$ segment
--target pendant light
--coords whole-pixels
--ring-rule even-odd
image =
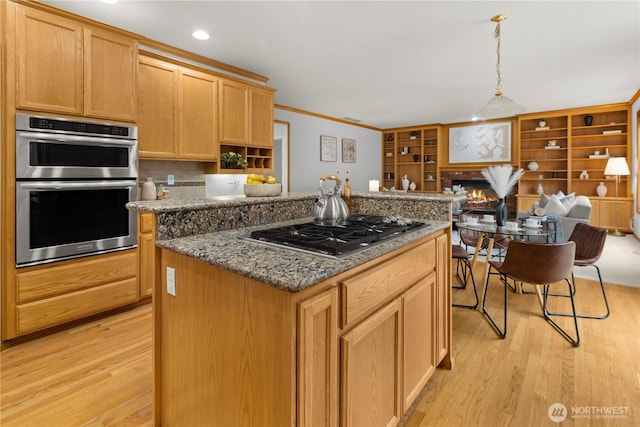
[[[517,104],[511,99],[503,95],[501,89],[501,64],[500,60],[501,46],[500,34],[501,24],[507,17],[506,15],[497,15],[491,18],[491,21],[497,23],[494,33],[494,37],[497,43],[497,61],[496,65],[497,79],[496,91],[494,97],[487,102],[481,109],[474,114],[473,120],[484,120],[507,117],[513,116],[526,110],[525,108]]]

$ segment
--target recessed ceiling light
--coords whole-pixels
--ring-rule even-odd
[[[210,37],[208,33],[206,31],[202,30],[197,30],[192,33],[192,35],[193,37],[199,40],[208,40]]]
[[[103,2],[109,4],[114,4],[118,3],[118,0],[100,0]]]

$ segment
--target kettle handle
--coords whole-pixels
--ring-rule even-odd
[[[337,184],[341,184],[341,179],[335,175],[331,174],[326,174],[322,176],[320,180],[320,183],[325,180],[332,180],[336,181]]]

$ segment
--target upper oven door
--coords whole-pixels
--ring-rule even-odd
[[[74,178],[78,179],[91,178],[135,178],[137,174],[137,141],[129,139],[108,138],[88,136],[79,136],[40,132],[16,131],[16,179],[59,179]]]

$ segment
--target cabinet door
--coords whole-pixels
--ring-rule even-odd
[[[217,106],[217,80],[214,76],[186,69],[182,69],[180,73],[179,98],[179,114],[180,118],[179,125],[179,157],[185,159],[212,160],[217,159],[217,134],[216,130]]]
[[[150,58],[140,57],[138,84],[139,89],[138,106],[138,125],[139,129],[138,146],[140,158],[175,158],[177,154],[177,127],[176,123],[177,109],[177,93],[178,75],[177,66]]]
[[[273,100],[273,94],[268,91],[252,89],[250,93],[250,109],[251,125],[250,129],[251,135],[251,139],[250,144],[260,146],[273,147],[273,111],[274,107]]]
[[[337,401],[338,397],[337,374],[338,352],[337,344],[338,312],[338,291],[336,287],[299,304],[298,316],[299,328],[298,367],[298,426],[338,426]]]
[[[137,109],[137,42],[129,38],[100,30],[86,28],[84,35],[84,69],[85,77],[84,100],[84,114],[87,116],[127,121],[136,121]]]
[[[143,213],[139,215],[139,227],[140,229],[138,253],[139,251],[139,270],[140,292],[140,298],[148,297],[152,295],[154,286],[155,276],[155,214]]]
[[[593,225],[610,229],[618,229],[627,231],[631,231],[629,224],[629,220],[633,215],[633,200],[608,200],[602,199],[595,201],[592,198],[592,210],[596,211],[598,215],[592,215],[590,223]]]
[[[451,314],[451,276],[450,269],[451,263],[449,239],[445,233],[436,239],[437,264],[436,297],[436,342],[437,365],[450,353],[450,330],[451,326],[450,322]]]
[[[249,143],[248,115],[249,95],[248,87],[244,85],[228,80],[222,80],[220,87],[220,142],[224,143],[245,144]]]
[[[16,95],[18,108],[82,115],[83,110],[83,30],[81,25],[70,20],[26,7],[16,5],[16,46],[17,50]]]
[[[418,283],[403,295],[402,301],[403,307],[403,411],[407,411],[435,370],[436,364],[436,354],[434,345],[435,305],[435,285],[436,275],[432,273]]]
[[[341,426],[391,426],[398,423],[402,414],[400,381],[401,365],[401,299],[396,299],[368,318],[342,337],[341,392]]]

